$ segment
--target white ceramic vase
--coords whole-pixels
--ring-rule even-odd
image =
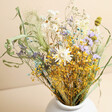
[[[48,105],[46,109],[46,112],[97,112],[97,110],[93,102],[88,98],[84,99],[86,100],[84,101],[80,104],[76,106],[68,106],[63,104],[55,98],[51,100]]]

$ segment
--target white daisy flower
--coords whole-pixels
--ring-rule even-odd
[[[70,52],[68,47],[68,49],[67,49],[63,47],[59,47],[59,49],[56,48],[57,53],[52,57],[55,58],[55,62],[59,61],[58,62],[59,64],[63,62],[64,62],[64,65],[66,65],[66,62],[70,62],[72,58],[73,55],[70,55],[71,50]]]

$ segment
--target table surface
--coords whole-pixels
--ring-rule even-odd
[[[5,90],[1,90],[0,93],[0,112],[45,112],[45,109],[48,103],[53,97],[53,95],[51,93],[44,85],[40,84],[40,85],[31,86],[18,88]],[[101,85],[101,89],[102,93],[101,97],[99,97],[100,95],[99,88],[95,89],[95,91],[89,96],[92,101],[93,101],[96,106],[98,110],[98,112],[112,112],[112,106],[111,108],[112,102],[111,104],[112,98],[112,74],[104,74],[102,78]]]

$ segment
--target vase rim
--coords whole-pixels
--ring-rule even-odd
[[[85,105],[87,98],[85,100],[78,105],[72,106],[65,105],[62,103],[57,99],[56,100],[57,105],[62,109],[67,110],[75,110],[79,109],[84,105]]]

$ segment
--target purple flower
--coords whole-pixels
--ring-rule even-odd
[[[93,46],[93,41],[91,40],[93,39],[89,40],[88,44],[91,46]]]
[[[80,51],[84,51],[84,46],[83,45],[79,45],[79,48],[82,50]]]
[[[20,48],[24,50],[28,47],[22,46],[24,45],[19,44]]]
[[[19,53],[15,53],[19,56],[25,55],[23,54],[26,53],[22,50],[21,49]]]
[[[39,52],[38,51],[37,56],[43,60],[44,60],[44,54]]]
[[[98,43],[99,42],[98,38],[96,41],[95,39],[95,43]]]
[[[90,37],[96,36],[95,35],[93,31],[89,31],[88,34],[89,38]]]
[[[88,35],[91,39],[94,35],[95,36],[98,38],[99,35],[94,33],[93,31],[89,31],[88,34]],[[95,40],[95,42],[100,42],[97,40],[99,39]]]
[[[67,32],[63,31],[64,32],[59,33],[64,36],[67,35]]]
[[[88,46],[84,46],[84,51],[88,54],[90,54]]]
[[[38,57],[37,56],[37,53],[35,51],[32,56],[34,58]]]
[[[52,48],[50,50],[51,53],[56,53],[56,50]],[[60,42],[62,42],[57,44],[63,44],[61,43],[63,42],[59,41]]]
[[[98,35],[100,34],[95,34],[96,37],[100,36]]]
[[[43,53],[41,58],[44,62],[44,55]]]
[[[80,47],[81,51],[85,52],[84,51],[88,54],[90,54],[89,47],[88,46],[80,45],[79,44],[79,49]]]
[[[93,59],[100,59],[101,57],[99,55],[95,54],[93,55]]]
[[[83,42],[87,42],[90,46],[93,46],[93,42],[91,38],[87,37],[86,36],[83,40]]]

